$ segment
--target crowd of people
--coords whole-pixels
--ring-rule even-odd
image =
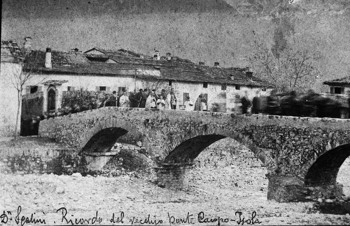
[[[55,112],[44,113],[43,118],[53,117],[88,110],[111,106],[122,107],[127,107],[144,108],[154,110],[168,110],[205,111],[219,111],[226,112],[227,108],[226,104],[220,108],[218,103],[214,103],[209,108],[206,94],[201,94],[194,103],[188,95],[184,97],[184,102],[178,100],[172,87],[168,92],[163,88],[159,94],[156,89],[141,89],[137,92],[128,92],[122,89],[118,94],[115,90],[111,93],[103,92],[96,92],[82,91],[70,93],[63,97],[62,107]],[[305,94],[298,94],[294,91],[282,94],[273,91],[267,96],[261,96],[258,90],[253,98],[249,97],[247,90],[245,95],[241,96],[237,94],[235,98],[235,105],[234,109],[228,109],[238,114],[263,114],[292,116],[311,117],[322,117],[345,118],[349,118],[350,113],[344,114],[344,109],[349,111],[350,101],[350,97],[342,103],[329,97],[325,97],[312,91],[310,91]],[[347,101],[348,104],[343,105]]]
[[[207,111],[218,111],[219,107],[214,104],[209,109],[206,95],[201,94],[194,103],[189,96],[184,97],[185,101],[180,105],[176,96],[173,87],[169,92],[163,89],[157,94],[155,89],[141,89],[137,92],[132,92],[128,93],[126,90],[121,90],[119,94],[115,91],[111,93],[101,92],[93,92],[85,91],[73,92],[63,97],[62,106],[58,111],[52,112],[46,112],[41,116],[33,116],[31,120],[22,121],[23,128],[20,134],[32,135],[33,131],[37,132],[39,121],[43,119],[88,110],[111,106],[143,108],[154,110],[166,110]],[[247,91],[242,97],[237,94],[235,97],[235,108],[231,109],[237,114],[262,114],[291,116],[310,117],[350,118],[350,93],[345,101],[341,103],[333,98],[323,96],[323,95],[310,91],[305,94],[298,94],[294,91],[282,94],[273,91],[267,96],[261,96],[258,90],[254,97],[250,98]],[[219,111],[227,111],[226,106]]]
[[[147,89],[139,89],[139,92],[132,92],[128,93],[125,89],[118,95],[116,91],[114,91],[110,94],[106,96],[102,93],[98,96],[95,104],[97,108],[107,106],[130,107],[154,109],[164,110],[165,109],[176,109],[177,103],[177,99],[175,95],[173,88],[167,93],[165,89],[162,89],[160,94],[156,94],[156,89],[151,90]]]
[[[114,90],[112,93],[98,92],[85,98],[87,101],[81,101],[83,95],[73,96],[69,96],[66,101],[62,104],[63,109],[58,109],[64,114],[73,113],[90,109],[94,109],[111,106],[122,107],[128,107],[143,108],[155,110],[166,110],[171,109],[175,110],[198,111],[227,111],[226,106],[222,109],[218,110],[219,107],[214,104],[209,107],[206,95],[202,94],[197,98],[195,102],[188,95],[184,97],[184,102],[178,100],[173,87],[168,91],[162,89],[158,94],[156,89],[139,89],[139,91],[129,92],[122,90],[118,93]],[[249,97],[247,90],[244,96],[236,95],[234,112],[238,114],[262,114],[281,115],[311,117],[326,117],[341,118],[341,111],[344,111],[344,106],[338,101],[328,97],[325,97],[320,94],[310,91],[304,94],[298,94],[294,91],[287,93],[278,93],[274,90],[267,96],[261,96],[259,91],[256,92],[253,98]]]
[[[343,118],[349,118],[350,114],[350,94],[346,99],[344,98],[343,104],[339,101],[333,98],[327,97],[309,90],[307,93],[298,95],[294,90],[289,93],[282,93],[278,94],[274,89],[269,96],[259,96],[259,92],[257,92],[255,97],[251,100],[249,99],[247,94],[241,98],[241,105],[242,113],[245,114],[249,113],[256,114],[260,113],[274,115],[296,116],[303,117],[320,117]]]
[[[191,111],[195,110],[200,111],[208,111],[207,101],[204,95],[199,95],[199,97],[194,104],[188,95],[182,106],[178,104],[178,100],[176,96],[173,87],[172,89],[168,92],[163,88],[160,93],[157,94],[155,89],[150,90],[148,89],[141,89],[137,92],[128,92],[124,90],[118,95],[116,91],[113,91],[112,94],[107,94],[107,97],[104,93],[100,93],[92,108],[97,108],[109,106],[126,107],[131,107],[151,109],[156,109],[160,110],[171,109],[175,110],[177,109]]]

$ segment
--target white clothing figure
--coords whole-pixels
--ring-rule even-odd
[[[188,111],[193,111],[194,109],[194,105],[192,101],[191,101],[189,97],[188,96],[187,102],[186,100],[184,104],[185,106],[185,110]]]
[[[120,101],[120,107],[130,107],[130,102],[129,98],[126,94],[126,92],[124,92],[124,93],[120,98],[119,103]]]
[[[165,108],[165,100],[162,98],[161,98],[157,100],[157,109],[160,110],[164,110]]]
[[[156,108],[156,98],[151,94],[147,97],[146,104],[146,108]]]

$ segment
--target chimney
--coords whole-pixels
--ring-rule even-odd
[[[199,64],[200,66],[204,66],[205,64],[205,63],[200,61]]]
[[[214,62],[214,67],[220,68],[218,67],[220,67],[219,62]]]
[[[154,56],[153,55],[154,60],[160,60],[160,55],[159,51],[155,49]]]
[[[78,48],[74,48],[70,50],[69,53],[72,53],[77,54],[82,53]]]
[[[47,48],[46,50],[45,59],[45,68],[52,68],[52,59],[51,48]]]
[[[31,50],[31,46],[32,42],[31,44],[32,38],[30,37],[25,37],[24,39],[25,41],[24,42],[23,47],[27,53],[27,51],[30,52]]]
[[[171,61],[172,57],[171,58],[171,53],[167,52],[169,53],[166,53],[166,57],[168,61]]]

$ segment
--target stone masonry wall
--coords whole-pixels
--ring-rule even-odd
[[[261,115],[244,116],[221,113],[197,112],[169,111],[149,111],[142,109],[135,109],[107,107],[42,121],[40,124],[39,135],[46,137],[54,138],[59,141],[81,149],[97,132],[105,128],[116,127],[128,130],[127,136],[130,143],[141,141],[149,155],[156,161],[162,161],[177,147],[185,141],[197,136],[217,134],[235,139],[251,148],[261,159],[265,159],[266,163],[269,164],[270,174],[275,175],[282,175],[295,176],[299,178],[304,178],[307,171],[320,155],[340,145],[350,143],[350,120],[338,119],[304,118]]]

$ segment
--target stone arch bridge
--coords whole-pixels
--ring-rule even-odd
[[[152,159],[164,167],[190,162],[198,156],[200,152],[213,143],[226,137],[232,138],[247,146],[268,168],[268,199],[274,199],[278,201],[286,201],[301,200],[319,195],[331,197],[341,195],[342,186],[336,183],[337,172],[346,158],[350,156],[350,120],[321,118],[304,118],[285,116],[259,115],[236,115],[223,113],[174,111],[156,111],[141,109],[106,107],[98,109],[40,121],[39,136],[53,138],[74,147],[81,152],[108,152],[118,139],[130,143],[141,144]]]

